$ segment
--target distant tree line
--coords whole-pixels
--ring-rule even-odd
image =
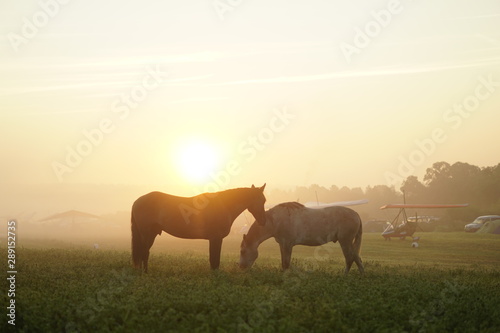
[[[404,191],[408,202],[434,203],[469,203],[470,206],[464,209],[457,209],[449,210],[449,217],[454,220],[465,218],[469,221],[480,215],[500,214],[500,163],[495,166],[489,167],[479,167],[466,163],[458,162],[451,165],[445,162],[437,162],[427,169],[422,183],[414,176],[409,176],[404,182],[401,187],[401,191]]]
[[[359,212],[363,220],[372,219],[387,219],[393,217],[397,212],[380,211],[380,207],[389,203],[403,203],[404,199],[408,203],[448,204],[455,203],[468,203],[470,207],[454,209],[432,209],[418,211],[418,215],[429,215],[440,216],[443,224],[449,224],[445,229],[456,230],[462,230],[464,224],[481,215],[500,214],[500,163],[491,167],[479,167],[466,163],[458,162],[451,165],[446,162],[437,162],[427,169],[422,182],[415,176],[409,176],[398,189],[384,185],[369,186],[364,189],[357,187],[352,188],[333,185],[328,188],[315,184],[308,187],[300,186],[292,190],[283,190],[275,189],[268,195],[273,202],[298,201],[302,203],[309,202],[332,202],[365,199],[370,200],[367,205],[354,206],[352,208]]]

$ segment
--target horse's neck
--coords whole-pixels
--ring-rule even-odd
[[[242,213],[248,207],[249,193],[243,189],[232,189],[221,192],[221,199],[226,207],[230,213],[232,218],[234,219]]]
[[[246,236],[247,241],[252,244],[255,243],[258,245],[262,243],[264,241],[272,237],[272,233],[271,230],[272,229],[267,226],[261,226],[256,222],[254,222],[254,223],[250,228]]]

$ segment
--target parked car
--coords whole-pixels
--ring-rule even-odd
[[[414,216],[410,216],[409,218],[408,216],[408,222],[418,222],[418,225],[417,230],[423,231],[426,232],[430,232],[435,230],[436,224],[440,219],[439,217],[431,216],[417,216],[419,217]]]
[[[500,219],[500,215],[488,215],[486,216],[481,216],[476,218],[473,222],[466,225],[465,226],[464,231],[467,232],[475,232],[481,228],[486,222]]]

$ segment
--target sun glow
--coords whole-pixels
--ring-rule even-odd
[[[211,172],[214,172],[218,165],[219,155],[213,144],[203,140],[191,140],[193,141],[186,142],[180,146],[177,156],[177,165],[180,173],[189,181],[196,182],[207,180]]]

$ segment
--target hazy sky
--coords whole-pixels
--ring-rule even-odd
[[[500,162],[500,1],[429,1],[268,1],[258,0],[148,1],[42,0],[0,2],[0,143],[2,184],[32,183],[161,184],[171,188],[171,192],[186,195],[199,191],[266,183],[271,187],[317,184],[345,186],[392,185],[411,174],[421,177],[434,161],[463,162],[489,167]]]

